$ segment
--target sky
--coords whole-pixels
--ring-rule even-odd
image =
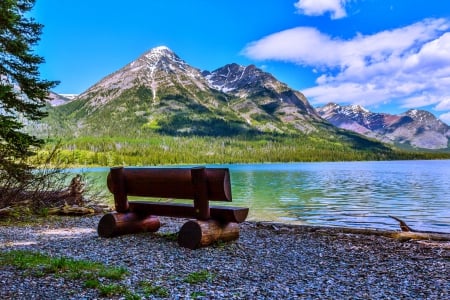
[[[374,112],[397,114],[412,109],[426,109],[450,125],[450,0],[230,0],[224,1],[196,0],[37,0],[31,16],[44,27],[40,42],[35,48],[35,53],[45,58],[40,70],[42,79],[61,81],[54,91],[61,94],[79,94],[106,76],[126,65],[154,47],[167,46],[189,64],[202,70],[212,71],[230,63],[237,63],[245,66],[254,64],[305,95],[313,106],[318,107],[333,102],[341,105],[358,104]]]

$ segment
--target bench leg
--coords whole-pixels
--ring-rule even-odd
[[[97,230],[99,237],[112,237],[126,234],[146,232],[156,232],[160,227],[160,222],[158,217],[150,215],[146,216],[141,216],[135,213],[131,212],[123,213],[109,213],[105,215],[100,219]]]
[[[181,227],[178,237],[178,242],[180,246],[191,249],[195,249],[207,246],[217,241],[223,241],[223,242],[235,240],[239,238],[239,225],[233,222],[225,223],[221,223],[218,221],[210,219],[205,221],[197,220],[190,220]]]

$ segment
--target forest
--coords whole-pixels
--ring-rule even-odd
[[[56,165],[77,166],[104,166],[125,165],[144,166],[170,164],[217,164],[240,163],[291,162],[348,161],[391,160],[424,159],[450,159],[450,153],[431,152],[422,152],[402,150],[365,139],[355,140],[356,136],[344,143],[341,138],[320,134],[280,136],[274,135],[220,137],[190,136],[172,136],[155,134],[147,137],[102,137],[88,136],[76,138],[65,138],[58,140],[48,140],[46,144],[31,160],[34,164],[38,164],[48,158],[53,149],[58,149],[52,159],[52,163]]]

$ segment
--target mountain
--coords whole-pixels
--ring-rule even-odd
[[[334,103],[330,103],[317,109],[318,113],[325,119],[337,127],[353,131],[368,137],[374,138],[383,142],[396,144],[402,146],[410,146],[414,148],[431,149],[446,149],[450,148],[450,127],[438,119],[432,114],[426,111],[412,109],[402,114],[396,115],[381,113],[373,113],[358,105],[341,106]]]
[[[211,72],[203,71],[189,65],[168,48],[163,46],[151,50],[117,71],[107,76],[68,103],[55,108],[50,117],[52,124],[60,123],[55,130],[76,136],[85,135],[134,135],[149,131],[173,135],[208,135],[212,136],[254,133],[306,133],[318,131],[325,123],[301,93],[291,89],[285,84],[280,82],[271,75],[251,65],[246,67],[235,64],[230,64]]]
[[[49,102],[51,106],[57,106],[66,104],[72,100],[74,99],[72,98],[71,100],[70,98],[63,95],[52,92],[50,92],[49,95]]]
[[[309,103],[304,95],[297,91],[290,89],[286,84],[282,83],[270,74],[259,69],[252,65],[246,67],[235,64],[230,64],[211,72],[203,72],[211,87],[215,89],[233,96],[240,100],[232,103],[232,109],[240,114],[250,124],[256,120],[263,118],[267,120],[266,129],[282,132],[282,128],[277,127],[276,122],[270,122],[271,119],[278,120],[285,124],[292,124],[296,130],[304,132],[314,131],[315,129],[309,122],[322,120],[315,110]]]

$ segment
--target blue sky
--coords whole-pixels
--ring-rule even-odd
[[[170,48],[189,64],[200,69],[211,71],[233,62],[243,65],[254,64],[306,95],[313,106],[320,106],[332,101],[341,104],[359,104],[375,112],[401,113],[411,108],[426,109],[450,125],[450,0],[232,0],[222,1],[200,0],[120,0],[37,0],[32,16],[44,26],[42,38],[35,51],[47,61],[41,67],[41,74],[44,79],[62,81],[53,91],[64,94],[83,92],[102,78],[124,66],[152,48],[163,45]]]

